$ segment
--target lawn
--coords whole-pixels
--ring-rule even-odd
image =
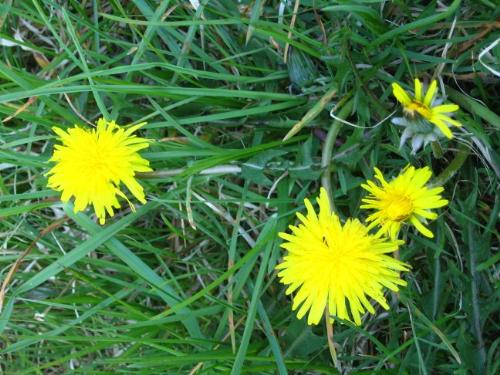
[[[0,10],[0,374],[127,373],[156,374],[498,374],[500,366],[498,239],[499,194],[500,10],[495,0],[462,1],[304,0],[129,0],[2,0]]]

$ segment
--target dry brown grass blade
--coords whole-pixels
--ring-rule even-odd
[[[295,25],[298,9],[300,4],[300,0],[296,0],[294,5],[292,17],[290,25],[290,30],[288,33],[288,39],[290,40],[292,36],[292,31]],[[290,45],[288,42],[285,46],[284,51],[284,60],[285,64],[287,62],[288,52]]]
[[[300,131],[304,127],[317,117],[323,110],[328,103],[333,99],[337,93],[337,88],[334,84],[317,102],[302,118],[301,120],[296,123],[286,135],[283,139],[283,142],[288,140]]]
[[[26,249],[12,265],[8,273],[4,279],[1,286],[0,291],[0,313],[2,310],[4,301],[7,289],[14,275],[17,271],[25,257],[30,253],[40,239],[57,228],[69,219],[69,217],[65,216],[54,222],[42,230],[39,234],[30,244]]]
[[[33,52],[33,56],[38,65],[42,68],[46,68],[50,63],[48,59],[42,54],[38,52]],[[49,72],[48,74],[49,78],[53,73],[54,72]]]
[[[5,123],[9,121],[17,116],[21,113],[25,111],[28,107],[36,101],[37,97],[33,96],[35,97],[30,97],[27,102],[22,105],[11,115],[2,120],[2,123]]]
[[[38,97],[34,96],[29,98],[27,102],[22,105],[11,115],[2,120],[2,123],[5,123],[16,117],[21,113],[27,110],[27,108],[33,104],[37,99],[37,98]],[[50,63],[46,57],[42,54],[38,52],[33,52],[33,56],[35,60],[40,67],[44,68]],[[52,72],[47,73],[47,78],[51,78]]]
[[[70,107],[77,116],[82,120],[88,124],[92,127],[96,126],[89,120],[82,115],[73,104],[71,100],[67,94],[65,93],[63,93],[63,95],[68,103]]]
[[[459,45],[458,49],[454,52],[453,57],[457,56],[466,51],[475,45],[477,41],[487,36],[491,31],[500,29],[500,21],[496,21],[492,23],[487,23],[481,26],[482,30],[476,35],[472,38]]]

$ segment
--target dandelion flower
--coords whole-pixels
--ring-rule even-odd
[[[99,119],[95,130],[87,130],[76,126],[66,131],[60,128],[54,127],[53,131],[58,135],[62,144],[56,146],[52,157],[49,161],[56,163],[47,174],[49,187],[62,193],[61,199],[64,203],[74,196],[74,212],[85,210],[88,205],[92,205],[100,223],[104,225],[106,213],[110,216],[114,216],[114,209],[119,208],[118,196],[124,198],[134,208],[120,188],[122,182],[132,194],[140,203],[145,203],[145,195],[142,187],[135,178],[135,172],[141,172],[150,171],[149,162],[139,155],[138,151],[149,146],[148,140],[132,134],[144,124],[135,125],[127,129],[122,128],[113,121]]]
[[[390,238],[395,239],[404,223],[410,223],[426,237],[433,238],[433,234],[424,224],[427,219],[432,220],[436,219],[438,215],[430,210],[448,205],[448,201],[442,198],[443,187],[428,188],[426,184],[433,175],[429,167],[417,169],[412,166],[408,166],[396,178],[388,183],[379,169],[375,168],[375,178],[379,181],[380,186],[369,180],[361,186],[370,193],[362,202],[361,208],[376,210],[367,219],[370,229],[376,226],[380,227],[378,234],[388,234]]]
[[[406,126],[408,130],[406,136],[407,137],[414,134],[419,137],[413,143],[420,143],[433,137],[433,132],[425,127],[426,122],[434,125],[449,139],[453,138],[453,134],[449,128],[450,125],[460,127],[461,123],[451,118],[450,114],[458,110],[459,106],[455,104],[441,104],[442,100],[436,97],[437,89],[437,81],[433,80],[425,94],[419,79],[415,79],[414,84],[414,96],[412,97],[397,83],[392,83],[393,94],[403,107],[405,118],[396,118],[394,122],[399,125]]]
[[[296,214],[301,222],[298,226],[290,226],[291,233],[279,233],[286,242],[280,245],[289,252],[278,266],[280,282],[288,286],[286,291],[287,295],[297,292],[294,296],[292,310],[298,309],[297,317],[301,319],[309,311],[307,324],[318,324],[327,305],[330,314],[345,320],[353,321],[357,325],[361,325],[361,317],[365,312],[376,313],[368,298],[373,299],[385,309],[390,309],[383,293],[385,288],[398,292],[398,286],[403,286],[407,283],[400,278],[399,271],[408,271],[408,266],[388,254],[398,249],[402,241],[386,239],[369,234],[366,226],[356,219],[348,219],[343,226],[338,217],[332,210],[325,190],[321,189],[319,199],[319,214],[317,214],[308,199],[304,200],[308,215]]]

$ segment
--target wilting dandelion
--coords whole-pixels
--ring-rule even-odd
[[[405,127],[401,139],[401,146],[407,139],[411,139],[412,149],[414,153],[423,145],[436,140],[443,135],[450,139],[454,136],[449,127],[452,126],[460,127],[461,123],[451,118],[451,113],[456,112],[460,107],[455,104],[442,104],[442,99],[437,96],[437,82],[433,80],[425,94],[420,79],[415,79],[414,84],[414,96],[409,95],[398,83],[392,83],[393,94],[403,107],[404,117],[396,117],[391,121],[395,124]]]
[[[301,222],[298,226],[290,226],[291,233],[280,233],[280,237],[287,241],[280,246],[289,251],[282,263],[277,266],[280,282],[288,286],[286,294],[297,292],[293,299],[293,310],[299,308],[297,316],[300,320],[308,311],[308,324],[318,324],[327,305],[329,313],[344,320],[354,321],[357,325],[361,324],[361,316],[368,310],[372,315],[375,311],[369,300],[371,298],[377,302],[385,309],[390,309],[384,295],[385,287],[398,292],[398,286],[403,286],[407,283],[400,278],[399,271],[409,270],[407,265],[387,254],[397,250],[402,241],[386,239],[369,234],[366,226],[356,219],[348,219],[343,226],[338,217],[332,210],[325,190],[321,189],[319,199],[319,214],[317,214],[308,199],[304,200],[308,215],[296,214]]]
[[[100,223],[104,225],[106,213],[110,216],[114,216],[114,209],[119,208],[118,196],[124,198],[134,208],[121,189],[122,182],[132,194],[140,203],[145,203],[145,195],[142,187],[137,181],[135,177],[136,172],[143,172],[150,171],[149,162],[139,155],[138,151],[149,146],[149,141],[132,134],[145,124],[136,125],[126,129],[122,128],[113,121],[99,119],[96,129],[88,130],[77,126],[66,131],[60,128],[54,127],[53,131],[58,135],[62,144],[55,146],[55,150],[50,161],[56,163],[47,174],[49,187],[62,193],[61,200],[65,202],[74,197],[74,212],[85,210],[88,205],[92,205]]]
[[[423,224],[428,220],[435,220],[438,215],[430,210],[448,205],[448,201],[439,194],[445,189],[441,187],[430,188],[425,186],[433,174],[429,167],[417,169],[412,165],[402,170],[400,174],[390,182],[386,181],[381,171],[375,167],[375,178],[379,181],[379,185],[369,180],[361,186],[370,193],[367,197],[363,198],[361,208],[376,210],[367,219],[370,229],[376,226],[380,227],[378,234],[388,234],[390,238],[395,239],[404,223],[409,223],[415,226],[424,236],[432,238],[434,234]]]

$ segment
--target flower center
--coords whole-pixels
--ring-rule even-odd
[[[79,151],[79,163],[75,163],[76,168],[80,174],[90,179],[98,178],[100,179],[109,180],[112,174],[113,169],[112,167],[117,161],[114,156],[107,147],[103,147],[102,145],[97,145],[93,148],[89,147],[89,149]]]
[[[403,195],[394,195],[390,200],[385,208],[385,212],[388,219],[392,221],[403,221],[407,219],[411,215],[413,211],[413,204],[411,200],[407,196]]]
[[[416,117],[414,116],[418,113],[419,114],[426,119],[430,119],[432,116],[432,112],[430,108],[426,105],[420,102],[413,100],[410,104],[404,107],[404,111],[411,117]]]

